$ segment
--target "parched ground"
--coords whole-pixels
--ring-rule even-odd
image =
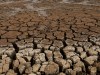
[[[14,0],[1,0],[0,5],[0,75],[100,75],[100,0],[92,0],[86,1],[78,0],[72,1],[74,0],[18,0],[12,1]]]

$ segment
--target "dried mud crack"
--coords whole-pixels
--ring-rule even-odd
[[[13,1],[11,2],[1,3],[0,6],[0,75],[100,75],[100,6],[92,5],[87,5],[75,3],[68,3],[61,2],[63,0],[49,0],[45,1],[31,0],[19,1],[19,0],[15,2]],[[80,3],[80,0],[76,0],[77,2],[79,1]]]

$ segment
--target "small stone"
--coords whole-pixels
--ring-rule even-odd
[[[84,47],[85,52],[87,52],[91,49],[89,47],[85,46]]]
[[[65,60],[61,58],[57,58],[56,60],[55,58],[55,62],[59,64],[61,66],[63,66],[63,64],[66,64],[66,60]]]
[[[98,56],[91,56],[87,57],[84,59],[87,64],[90,65],[94,64],[95,60],[96,62],[98,58]]]
[[[18,60],[19,60],[20,64],[25,64],[26,63],[25,59],[20,57]]]
[[[10,57],[5,57],[7,58],[2,59],[2,64],[11,64],[12,60]]]
[[[42,49],[42,46],[44,46],[44,44],[37,44],[37,48]]]
[[[70,58],[75,55],[77,54],[74,52],[65,52],[66,56],[66,58]]]
[[[71,39],[68,39],[65,41],[67,45],[72,46],[73,45],[78,46],[78,45],[77,41],[75,41]]]
[[[57,75],[59,72],[59,67],[56,63],[52,62],[48,62],[50,63],[45,67],[45,72],[47,75],[51,74],[49,75],[53,74],[51,75]]]
[[[83,52],[83,48],[81,47],[77,47],[77,53],[79,53]]]
[[[37,48],[43,49],[41,48],[48,49],[49,49],[50,45],[46,44],[37,44]]]
[[[84,70],[85,72],[85,66],[83,62],[82,61],[78,61],[74,66],[74,68],[81,67],[83,71]]]
[[[40,53],[39,56],[41,62],[45,62],[46,61],[45,56],[45,54],[44,53]]]
[[[77,75],[78,74],[82,72],[82,68],[80,67],[76,67],[75,66],[74,71],[76,71]]]
[[[8,56],[6,55],[2,55],[2,59],[6,58]]]
[[[33,63],[35,61],[36,64],[40,64],[41,62],[39,54],[35,54],[33,59]]]
[[[7,73],[6,75],[17,75],[17,73],[13,72],[15,71],[10,69]]]
[[[58,51],[54,51],[54,56],[55,60],[57,58],[62,58],[63,57],[61,53]]]
[[[21,50],[25,48],[26,48],[26,46],[24,40],[23,40],[16,42],[17,47],[18,45],[19,50]]]
[[[13,58],[16,53],[14,49],[15,48],[9,48],[9,49],[5,51],[5,55],[6,53],[9,57]]]
[[[98,55],[98,52],[94,50],[90,49],[88,52],[88,54],[92,56],[93,55]]]
[[[4,73],[8,71],[9,69],[9,64],[4,64],[2,68],[2,72],[4,72]]]
[[[60,31],[55,31],[54,33],[54,37],[55,35],[58,40],[63,40],[64,38],[64,32]]]
[[[20,64],[18,60],[14,60],[13,63],[13,69],[16,69],[19,65]]]
[[[74,70],[72,70],[71,75],[77,75],[77,72]]]
[[[24,55],[21,53],[16,53],[16,59],[18,59]]]
[[[89,48],[93,50],[99,49],[99,46],[95,45]]]
[[[57,58],[59,59],[55,59],[55,62],[61,66],[62,66],[62,70],[64,70],[70,68],[70,63],[67,61],[61,58]]]
[[[34,53],[37,54],[41,52],[41,49],[33,49]]]
[[[33,56],[34,54],[33,48],[26,48],[19,51],[19,53],[21,53],[25,56]]]
[[[26,68],[32,67],[31,66],[31,62],[27,62],[24,64]]]
[[[90,73],[90,75],[96,75],[97,71],[97,68],[95,67],[89,66],[88,69]]]
[[[81,60],[80,59],[78,56],[75,56],[71,57],[71,58],[74,64],[75,63],[76,63]]]
[[[73,46],[67,46],[62,50],[67,51],[73,51],[74,53],[75,49]]]
[[[86,52],[81,52],[80,55],[81,58],[83,59],[87,57],[87,56]]]
[[[68,59],[67,62],[71,63],[69,64],[72,65],[72,60]]]
[[[63,46],[63,42],[61,41],[55,40],[53,44],[54,47],[62,48]]]
[[[24,55],[22,56],[29,56],[29,49],[27,48],[23,49],[18,52]]]
[[[50,45],[50,50],[54,51],[56,48],[57,47],[51,46]]]
[[[42,72],[44,72],[47,65],[48,64],[43,64],[40,69],[39,71]]]
[[[53,55],[52,51],[48,50],[45,50],[46,58],[47,56],[48,61],[53,61]]]
[[[65,73],[69,75],[71,75],[71,74],[73,70],[71,69],[66,69]]]
[[[18,66],[18,67],[20,74],[24,74],[23,73],[25,70],[25,66],[21,64]]]
[[[40,64],[34,64],[32,67],[32,71],[34,72],[38,72],[38,71],[41,66]]]
[[[26,67],[25,73],[28,74],[32,72],[32,67],[28,67],[27,69]]]

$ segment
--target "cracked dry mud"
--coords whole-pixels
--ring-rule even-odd
[[[86,5],[78,3],[68,3],[61,0],[46,0],[48,1],[43,0],[37,1],[39,0],[17,0],[14,2],[9,0],[8,2],[1,2],[0,7],[0,75],[100,75],[100,7],[95,4],[88,4]],[[81,1],[79,0],[75,0],[79,2]],[[100,0],[95,0],[98,1]]]

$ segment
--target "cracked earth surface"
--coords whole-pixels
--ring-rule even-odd
[[[13,1],[13,0],[5,2],[1,0],[0,7],[0,75],[100,75],[100,8],[99,4],[100,2],[99,0],[95,0],[95,1],[96,2],[92,2],[93,0],[87,3],[85,2],[82,3],[81,0],[76,0],[76,2],[70,1],[72,2],[68,2],[68,0],[46,0],[48,1],[43,0],[37,1],[39,0],[19,0]]]

